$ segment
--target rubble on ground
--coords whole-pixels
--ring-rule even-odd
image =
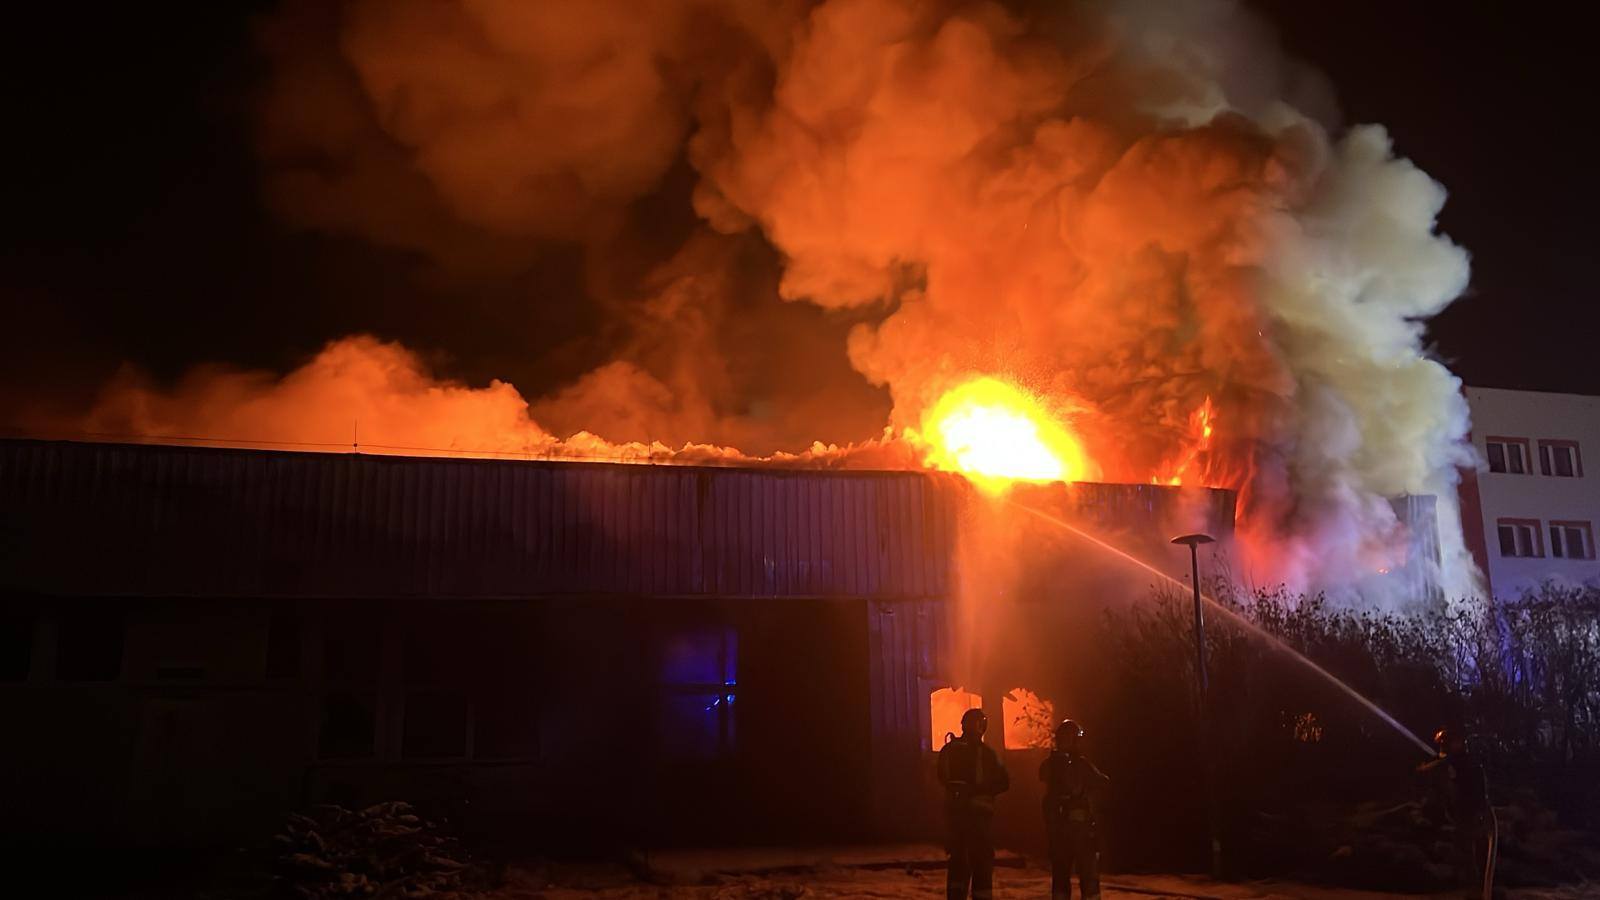
[[[453,837],[443,834],[435,823],[425,820],[405,801],[380,803],[357,811],[333,805],[316,806],[304,814],[289,814],[282,831],[273,838],[275,882],[284,895],[314,900],[363,897],[408,898],[426,897],[447,900],[476,896],[488,886],[485,870],[472,862]]]

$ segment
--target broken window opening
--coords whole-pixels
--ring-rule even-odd
[[[1015,688],[1003,697],[1003,714],[1005,722],[1004,745],[1005,749],[1029,749],[1050,748],[1053,744],[1056,716],[1053,704],[1026,688]]]
[[[930,749],[940,750],[948,740],[959,736],[961,732],[960,719],[969,709],[982,708],[984,702],[982,696],[957,687],[936,689],[929,694],[929,702],[931,729]]]

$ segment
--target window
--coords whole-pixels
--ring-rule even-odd
[[[325,692],[322,701],[322,714],[318,748],[320,757],[324,759],[366,758],[373,755],[375,731],[376,701],[374,694],[339,690]]]
[[[712,759],[730,754],[734,748],[736,735],[737,632],[731,627],[712,627],[671,634],[662,645],[660,660],[660,681],[665,693],[660,707],[661,717],[659,732],[664,754],[681,759]]]
[[[379,633],[376,625],[366,623],[354,618],[330,618],[325,624],[323,646],[323,677],[328,683],[374,685],[377,678],[379,650]]]
[[[961,732],[960,720],[969,709],[982,708],[983,702],[982,696],[959,688],[940,688],[930,692],[929,701],[931,732],[931,749],[936,751],[942,748],[948,739],[959,736]]]
[[[534,634],[528,617],[511,615],[470,616],[451,609],[417,614],[406,622],[401,661],[403,695],[400,754],[406,758],[526,761],[537,756],[541,691]]]
[[[124,641],[124,623],[120,611],[102,610],[84,610],[65,615],[59,625],[59,635],[57,668],[58,678],[64,681],[113,681],[121,675]]]
[[[357,616],[339,616],[326,619],[323,624],[322,671],[324,685],[318,747],[319,757],[326,759],[368,758],[375,754],[377,699],[376,695],[380,642],[377,627]]]
[[[265,672],[267,679],[299,677],[301,666],[302,638],[301,622],[297,614],[287,610],[276,610],[270,614]]]
[[[1016,688],[1002,696],[1004,724],[1003,742],[1006,749],[1025,749],[1048,748],[1053,746],[1055,728],[1058,724],[1052,703],[1026,688]]]
[[[1571,521],[1552,521],[1549,526],[1551,555],[1555,557],[1580,560],[1595,560],[1595,550],[1591,524],[1587,522]]]
[[[468,719],[466,700],[460,693],[446,691],[408,691],[405,700],[402,752],[407,758],[426,757],[461,757],[466,755],[466,738]]]
[[[1513,474],[1528,474],[1529,446],[1528,439],[1524,438],[1490,436],[1486,438],[1486,448],[1490,472]]]
[[[1582,477],[1582,464],[1577,442],[1565,440],[1549,440],[1541,439],[1538,443],[1540,470],[1543,475],[1558,477]]]
[[[468,755],[467,735],[470,719],[463,675],[468,662],[458,655],[471,644],[460,622],[443,616],[425,616],[409,622],[405,637],[402,664],[404,692],[402,755],[408,758],[458,758]]]
[[[529,619],[512,616],[505,619],[490,619],[485,624],[485,634],[474,643],[482,674],[474,678],[472,700],[473,737],[472,754],[475,759],[488,760],[528,759],[538,757],[542,698],[550,690],[541,674],[536,633]]]
[[[27,681],[31,664],[34,627],[33,615],[19,612],[0,614],[0,682],[18,682]]]
[[[474,643],[474,654],[482,668],[472,684],[472,758],[477,759],[528,759],[539,756],[539,720],[548,696],[559,682],[543,672],[539,647],[541,632],[535,620],[521,613],[483,619],[482,633]]]
[[[1544,557],[1539,519],[1514,519],[1502,518],[1497,521],[1497,530],[1502,557]]]
[[[509,759],[531,757],[538,754],[538,705],[534,698],[535,682],[530,678],[520,681],[512,680],[503,685],[493,685],[479,695],[474,705],[474,757],[478,759]]]

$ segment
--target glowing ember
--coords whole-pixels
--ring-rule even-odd
[[[1012,385],[994,378],[982,377],[949,390],[924,415],[921,437],[930,447],[924,463],[932,467],[961,473],[986,492],[1001,493],[1016,480],[1041,482],[1082,480],[1091,468],[1079,441],[1053,416],[1039,400]]]

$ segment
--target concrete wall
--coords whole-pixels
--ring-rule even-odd
[[[1467,387],[1465,391],[1472,412],[1473,442],[1480,458],[1487,459],[1486,439],[1490,437],[1525,438],[1533,454],[1526,474],[1497,473],[1479,469],[1478,480],[1481,499],[1481,522],[1464,522],[1465,527],[1483,529],[1492,591],[1499,597],[1513,597],[1547,579],[1571,583],[1600,583],[1600,561],[1552,557],[1549,530],[1551,521],[1577,521],[1600,525],[1600,397]],[[1544,557],[1522,558],[1502,556],[1495,523],[1502,518],[1539,520]],[[1545,476],[1539,468],[1538,447],[1540,439],[1577,441],[1582,462],[1582,477]]]

